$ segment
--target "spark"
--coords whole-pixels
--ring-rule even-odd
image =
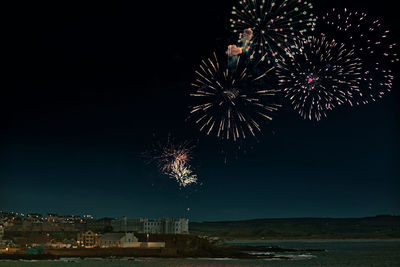
[[[272,113],[278,109],[279,105],[272,103],[271,98],[278,91],[274,89],[266,89],[263,83],[264,78],[273,68],[265,70],[260,74],[252,75],[251,64],[257,65],[261,61],[249,63],[245,60],[249,58],[243,55],[227,56],[225,61],[220,61],[215,52],[212,57],[202,61],[198,70],[195,71],[196,76],[195,80],[192,84],[193,90],[189,95],[198,103],[191,107],[190,118],[199,126],[200,130],[208,135],[216,134],[218,138],[236,141],[240,139],[244,139],[250,136],[255,136],[257,132],[261,132],[260,122],[264,120],[272,120]]]
[[[334,8],[318,19],[320,21],[318,29],[328,32],[330,36],[344,43],[349,47],[354,50],[355,55],[362,60],[362,78],[360,82],[360,86],[353,94],[353,99],[352,104],[358,105],[373,102],[381,98],[392,89],[394,77],[392,70],[392,64],[399,62],[398,49],[397,45],[390,37],[390,32],[379,19],[372,18],[363,12],[352,11],[348,9],[336,9]]]
[[[310,32],[314,30],[316,19],[312,12],[313,7],[310,2],[299,0],[240,0],[237,6],[234,6],[232,12],[233,17],[230,19],[231,29],[234,33],[241,32],[248,29],[252,29],[252,38],[251,45],[253,50],[257,53],[261,55],[274,58],[278,57],[285,47],[303,36],[306,32]]]
[[[354,50],[346,48],[343,44],[339,43],[334,40],[329,40],[324,36],[320,37],[311,37],[305,41],[299,40],[288,52],[291,56],[289,62],[278,62],[277,75],[279,80],[279,84],[283,89],[285,96],[290,102],[294,108],[305,119],[313,120],[314,119],[318,121],[323,117],[327,117],[327,111],[345,103],[352,103],[353,94],[359,90],[359,85],[362,74],[361,69],[362,65],[360,59],[354,55]]]

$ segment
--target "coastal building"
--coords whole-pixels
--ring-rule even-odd
[[[148,220],[144,225],[144,233],[152,233],[173,234],[189,234],[188,220],[183,218],[162,218],[164,219],[154,220]]]
[[[76,224],[83,223],[83,218],[77,215],[61,215],[63,216],[59,216],[59,219],[60,223],[67,224]]]
[[[163,222],[160,220],[152,220],[144,222],[144,233],[163,233]]]
[[[182,234],[187,234],[189,233],[189,229],[188,224],[189,224],[188,219],[180,218],[176,218],[178,219],[162,219],[162,227],[163,227],[162,231],[163,233]]]
[[[27,213],[26,220],[28,220],[35,223],[39,223],[43,222],[43,219],[41,214],[35,213],[29,213],[28,215]]]
[[[59,214],[52,213],[48,213],[45,219],[46,221],[54,223],[58,223],[60,219],[61,218],[57,215]]]
[[[91,248],[95,247],[99,245],[99,238],[98,234],[93,232],[93,231],[90,230],[82,233],[79,233],[77,237],[77,243],[79,247]]]
[[[2,240],[4,235],[4,226],[0,224],[0,240]]]
[[[189,234],[189,223],[187,219],[181,218],[166,218],[155,220],[151,220],[144,218],[140,218],[132,219],[122,218],[124,219],[113,220],[111,223],[114,232],[121,232],[126,231],[142,233],[150,233],[154,234],[158,233],[167,234]]]
[[[83,219],[88,220],[93,220],[94,218],[94,216],[89,214],[86,214],[82,216]]]
[[[107,233],[105,234],[99,238],[99,243],[100,247],[139,247],[140,243],[133,233]]]

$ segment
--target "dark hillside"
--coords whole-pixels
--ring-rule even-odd
[[[190,223],[190,231],[195,234],[211,236],[216,236],[227,239],[329,239],[375,239],[373,238],[381,239],[400,238],[400,216],[381,215],[381,216],[362,218],[301,218],[279,219],[258,219],[242,221],[202,222],[194,222]]]

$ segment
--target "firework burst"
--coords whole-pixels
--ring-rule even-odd
[[[277,73],[280,85],[283,89],[285,96],[304,119],[319,120],[326,115],[327,111],[332,109],[337,106],[351,101],[353,93],[359,90],[359,83],[361,75],[361,62],[354,54],[353,49],[347,49],[344,45],[328,39],[323,36],[319,38],[311,37],[307,41],[300,40],[288,52],[291,56],[287,62],[278,62]]]
[[[188,142],[187,141],[177,144],[173,142],[169,136],[165,144],[158,143],[151,151],[145,153],[145,157],[149,159],[149,162],[155,162],[159,169],[161,173],[175,179],[177,183],[181,186],[185,187],[191,184],[197,183],[197,176],[192,169],[190,162],[192,158],[192,152],[195,146]]]
[[[203,60],[199,68],[196,72],[196,78],[192,85],[194,90],[190,95],[197,104],[191,107],[190,118],[199,126],[200,130],[204,132],[208,135],[215,133],[220,139],[233,140],[244,139],[249,136],[255,136],[257,132],[261,131],[260,121],[267,120],[272,120],[272,114],[280,106],[275,104],[270,104],[271,98],[277,90],[267,89],[262,85],[261,81],[271,69],[265,71],[260,74],[253,75],[248,65],[240,54],[233,57],[227,56],[225,61],[219,61],[215,53],[211,59]]]
[[[363,12],[353,12],[346,9],[341,10],[334,9],[319,18],[318,30],[329,32],[330,36],[352,48],[356,56],[361,59],[363,63],[362,74],[362,79],[360,82],[360,88],[353,93],[353,99],[351,104],[365,104],[383,97],[385,93],[391,90],[394,77],[391,68],[392,64],[399,61],[397,46],[390,37],[390,31],[377,19],[373,19]]]
[[[176,181],[181,187],[185,187],[189,185],[197,183],[197,175],[192,171],[191,166],[183,161],[177,160],[175,160],[171,165],[169,169],[165,174],[176,180]]]
[[[232,12],[233,18],[230,19],[232,32],[236,33],[251,29],[253,34],[253,38],[251,44],[254,52],[270,58],[275,58],[283,52],[286,45],[292,43],[301,37],[303,33],[313,30],[315,25],[315,19],[312,13],[312,4],[306,1],[298,0],[241,0],[237,6],[234,6]]]

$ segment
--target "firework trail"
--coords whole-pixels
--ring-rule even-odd
[[[312,4],[306,1],[298,0],[240,0],[238,5],[233,7],[232,13],[233,17],[230,19],[231,25],[231,29],[234,33],[243,32],[249,29],[252,29],[252,42],[246,46],[251,46],[254,52],[275,60],[278,56],[281,57],[285,47],[302,37],[304,33],[313,31],[315,24],[315,19],[312,13]]]
[[[192,158],[192,152],[195,146],[187,141],[177,144],[168,136],[167,142],[165,144],[159,143],[150,151],[145,153],[145,157],[149,159],[149,162],[155,162],[161,173],[175,179],[180,186],[185,187],[191,184],[197,183],[197,176],[192,169],[190,162]]]
[[[229,54],[228,48],[228,54],[221,62],[215,53],[212,58],[202,61],[198,70],[195,71],[196,79],[192,84],[193,90],[190,95],[197,104],[191,107],[189,118],[204,132],[208,135],[215,134],[221,139],[237,141],[239,139],[244,139],[250,136],[255,136],[257,132],[261,131],[260,121],[267,120],[272,120],[272,113],[278,109],[279,105],[271,103],[271,98],[277,91],[264,88],[266,87],[260,82],[272,69],[264,71],[260,74],[253,74],[246,56]],[[260,62],[254,62],[256,66]]]
[[[306,40],[299,40],[288,52],[291,56],[287,62],[282,61],[278,63],[277,72],[280,85],[283,89],[285,97],[288,98],[294,108],[304,119],[317,120],[327,116],[327,111],[331,110],[335,107],[342,104],[351,102],[353,93],[359,90],[359,84],[361,77],[361,62],[354,54],[353,49],[348,49],[342,44],[322,36],[323,37],[311,37]]]
[[[353,99],[351,103],[356,105],[369,103],[383,97],[385,93],[391,90],[394,77],[392,73],[391,67],[394,63],[399,61],[397,46],[390,37],[390,31],[377,19],[370,18],[366,13],[360,12],[353,12],[346,9],[341,10],[337,9],[333,9],[318,19],[318,29],[325,32],[329,32],[329,36],[334,38],[352,48],[356,56],[361,59],[363,63],[362,74],[362,79],[360,82],[360,88],[353,93]]]

